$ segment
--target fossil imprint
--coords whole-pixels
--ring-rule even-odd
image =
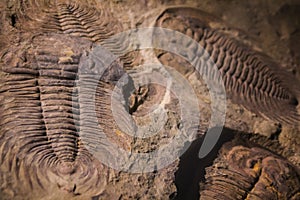
[[[221,148],[219,157],[215,160],[213,165],[207,168],[206,167],[205,183],[200,189],[200,199],[279,199],[295,199],[299,198],[299,175],[293,170],[293,166],[289,163],[276,155],[260,147],[240,145],[238,143],[230,142],[227,143]],[[288,186],[285,184],[289,182]]]
[[[189,36],[198,42],[210,54],[210,58],[214,61],[220,72],[226,89],[227,94],[234,102],[242,105],[248,109],[256,113],[271,119],[286,123],[298,123],[300,118],[297,110],[299,94],[299,85],[294,77],[287,73],[276,63],[270,58],[262,53],[255,50],[227,33],[225,28],[214,28],[212,22],[203,20],[203,16],[199,10],[191,8],[169,8],[164,11],[157,19],[155,26],[167,28],[181,32]],[[168,53],[163,53],[159,55],[161,63],[166,64],[171,60],[173,65],[179,65],[178,68],[182,67],[177,60],[168,58]],[[196,49],[191,46],[191,51],[199,51],[199,55],[202,56],[201,49]],[[211,70],[204,67],[200,70]],[[296,81],[296,83],[292,83],[290,80]]]
[[[100,194],[104,191],[107,184],[107,177],[110,172],[108,168],[95,159],[85,147],[78,133],[80,129],[81,106],[74,93],[78,67],[82,55],[92,49],[94,43],[101,44],[106,39],[113,35],[122,31],[122,25],[97,1],[88,0],[84,1],[46,1],[22,0],[20,1],[9,1],[10,10],[15,18],[13,25],[14,34],[17,38],[3,34],[11,42],[17,44],[11,46],[5,43],[1,49],[0,82],[0,164],[1,176],[0,195],[12,197],[24,196],[29,197],[38,197],[40,191],[67,191],[75,196],[86,195],[90,197]],[[176,7],[166,9],[157,16],[155,26],[171,29],[184,33],[200,43],[210,55],[221,73],[226,90],[233,101],[258,114],[279,122],[293,124],[299,122],[300,116],[297,110],[299,94],[299,88],[290,85],[291,75],[283,71],[278,64],[274,62],[267,56],[255,50],[251,47],[236,39],[225,31],[211,27],[209,21],[201,20],[197,9]],[[99,82],[96,94],[98,120],[105,126],[105,131],[110,135],[111,139],[124,148],[129,145],[130,139],[126,138],[125,142],[117,136],[113,136],[115,127],[109,107],[111,91],[114,86],[108,79]],[[265,168],[259,168],[254,164],[255,169],[241,172],[237,171],[224,170],[225,176],[221,181],[230,182],[228,198],[246,198],[241,190],[248,191],[252,184],[257,180],[256,173],[260,173]],[[279,163],[280,170],[296,174],[286,161],[264,150],[237,146],[232,148],[229,152],[241,149],[248,155],[254,152],[270,158],[259,158],[263,163],[274,162]],[[201,192],[201,196],[212,197],[211,188],[219,187],[219,176],[212,173],[216,168],[211,167],[207,177],[207,184]],[[180,63],[177,57],[169,64],[170,56],[167,52],[156,54],[162,64],[170,65]],[[284,176],[280,180],[274,179],[270,180],[276,185],[279,180],[281,185],[299,183]],[[119,58],[123,63],[131,65],[132,58],[130,54]],[[232,165],[240,161],[225,156],[221,153],[221,158]],[[249,188],[240,188],[234,187],[241,178]],[[272,195],[276,195],[277,190],[268,190]],[[283,192],[284,198],[292,197]],[[279,193],[287,188],[278,188]],[[116,80],[119,76],[111,76]],[[118,67],[123,68],[118,62]],[[118,46],[112,46],[117,50]],[[197,51],[191,47],[191,51]],[[295,193],[296,189],[290,191]],[[27,193],[34,190],[32,194]]]

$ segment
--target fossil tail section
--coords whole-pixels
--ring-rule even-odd
[[[255,113],[270,119],[284,123],[291,124],[297,124],[300,120],[300,115],[297,111],[300,90],[298,81],[278,64],[269,57],[248,44],[239,38],[229,34],[230,30],[225,28],[225,25],[213,18],[209,21],[203,20],[208,18],[203,16],[202,12],[194,8],[182,8],[174,7],[165,9],[156,20],[155,26],[171,29],[185,34],[198,42],[205,51],[210,55],[210,59],[214,62],[222,77],[227,94],[232,101],[241,105]],[[172,59],[172,63],[177,68],[184,67],[179,65],[183,61]],[[202,50],[191,46],[190,51],[196,51],[197,55],[203,55]],[[166,65],[170,64],[169,60],[162,60],[164,53],[159,55],[160,61]],[[203,67],[198,70],[205,70],[205,62]],[[219,28],[215,25],[219,23]],[[191,52],[192,56],[196,52]]]

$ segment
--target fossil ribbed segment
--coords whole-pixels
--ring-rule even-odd
[[[22,30],[37,32],[50,32],[68,34],[74,36],[83,37],[95,42],[99,42],[108,37],[121,31],[121,25],[116,19],[96,1],[92,0],[83,1],[61,0],[50,1],[42,0],[23,0],[14,2],[14,9],[16,13],[17,21],[16,27]]]
[[[105,193],[110,176],[110,169],[100,162],[87,150],[80,133],[84,125],[95,136],[98,130],[93,130],[85,124],[81,124],[86,108],[81,107],[80,103],[91,100],[84,98],[79,99],[76,82],[82,80],[83,76],[78,80],[78,71],[80,60],[83,54],[90,51],[95,44],[110,45],[109,41],[105,43],[101,42],[122,30],[119,22],[115,19],[95,1],[25,1],[10,1],[12,6],[5,10],[6,15],[15,15],[15,20],[12,32],[17,39],[10,42],[15,45],[0,47],[1,60],[0,67],[0,169],[0,197],[4,199],[40,199],[46,196],[50,199],[68,199],[73,198],[86,199]],[[130,150],[128,146],[128,137],[123,137],[120,131],[116,130],[110,107],[110,97],[113,86],[110,82],[110,77],[115,81],[119,74],[115,75],[113,71],[109,71],[102,80],[94,80],[99,84],[96,91],[95,103],[97,115],[100,124],[110,139],[126,150]],[[119,50],[118,44],[111,44],[110,51]],[[126,56],[119,58],[127,64]]]
[[[117,52],[120,48],[120,44],[113,44],[102,42],[105,40],[122,31],[122,25],[99,1],[91,0],[82,1],[70,0],[57,0],[53,1],[41,0],[23,0],[19,1],[13,0],[9,0],[11,6],[7,10],[7,15],[10,15],[14,22],[13,25],[18,32],[22,33],[22,38],[29,38],[36,34],[54,33],[63,34],[84,38],[107,47],[111,52]],[[132,61],[131,56],[135,53],[131,53],[131,55],[120,55],[125,67],[131,66]]]
[[[271,119],[286,123],[296,123],[300,120],[300,116],[297,111],[298,99],[300,94],[297,79],[283,70],[277,63],[273,62],[271,58],[255,50],[240,39],[234,38],[232,34],[228,34],[224,28],[214,28],[215,24],[210,22],[199,10],[191,8],[180,8],[169,8],[163,11],[157,19],[155,26],[172,29],[184,33],[198,42],[206,51],[209,55],[209,58],[202,58],[205,60],[211,59],[216,65],[220,72],[229,97],[236,103],[241,104],[251,111]],[[157,55],[163,64],[172,65],[177,68],[184,68],[182,58],[175,57],[170,53],[161,53]],[[185,45],[190,48],[191,52],[186,52],[186,58],[195,53],[201,57],[205,53],[200,49],[190,43]],[[204,73],[210,73],[211,69],[207,67],[208,65],[204,62],[201,67],[200,71]]]
[[[205,183],[200,185],[200,199],[210,200],[215,199],[294,199],[298,199],[300,196],[300,178],[298,173],[294,167],[289,162],[282,158],[260,147],[248,147],[240,145],[236,145],[231,142],[227,143],[221,148],[219,157],[214,162],[213,166],[207,168],[206,170]]]
[[[54,189],[68,192],[72,195],[80,194],[90,191],[90,195],[103,189],[107,178],[100,173],[107,173],[104,166],[97,162],[84,146],[79,135],[80,127],[80,107],[76,90],[75,83],[80,58],[82,53],[90,48],[91,44],[88,40],[57,34],[49,34],[35,37],[30,42],[31,46],[24,50],[22,43],[21,48],[11,48],[2,59],[0,89],[1,96],[0,100],[1,108],[0,116],[1,120],[1,126],[0,130],[1,136],[0,144],[1,154],[1,171],[7,171],[12,177],[0,178],[4,183],[0,189],[7,195],[11,193],[19,195],[27,191],[33,190],[32,197],[43,194],[38,192],[40,188],[45,192]],[[9,185],[10,178],[17,185]],[[17,191],[4,191],[13,188]]]

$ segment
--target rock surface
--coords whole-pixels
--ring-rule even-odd
[[[0,199],[187,199],[210,199],[219,198],[240,199],[268,197],[272,199],[298,199],[300,195],[299,170],[300,151],[299,128],[297,112],[297,85],[291,85],[300,79],[299,46],[300,31],[299,16],[299,5],[294,0],[284,1],[248,2],[235,0],[229,1],[210,0],[196,1],[174,0],[113,1],[91,0],[78,1],[66,0],[49,1],[37,0],[9,0],[0,2],[1,17],[0,26]],[[226,127],[212,152],[202,159],[198,159],[198,152],[210,122],[212,101],[207,88],[193,67],[181,57],[168,52],[143,50],[126,53],[110,64],[102,77],[93,76],[85,71],[98,73],[105,61],[95,59],[95,55],[104,54],[98,49],[100,44],[117,54],[126,50],[126,45],[105,40],[122,31],[156,25],[177,30],[197,40],[214,54],[223,41],[208,43],[210,34],[220,34],[201,29],[208,25],[212,28],[246,46],[251,50],[271,56],[281,72],[290,71],[296,75],[290,78],[270,74],[267,66],[258,64],[263,70],[257,72],[262,84],[271,90],[273,95],[260,96],[263,102],[253,102],[257,95],[245,97],[246,103],[238,98],[246,96],[249,89],[240,97],[238,91],[233,91],[227,103]],[[115,97],[119,103],[115,103],[113,95],[121,77],[127,72],[134,79],[141,71],[140,65],[160,62],[176,69],[169,71],[179,83],[190,85],[185,93],[167,92],[167,85],[151,84],[130,86],[130,78],[125,78],[131,93]],[[193,100],[196,96],[201,115],[199,121],[182,120],[182,99]],[[97,135],[99,128],[94,125],[90,104],[94,104],[97,122],[111,143],[101,145],[103,135]],[[145,127],[142,132],[145,138],[133,137],[125,131],[136,127],[127,125],[134,121],[140,127]],[[245,47],[234,47],[229,42],[223,53],[233,48],[233,61]],[[123,163],[116,170],[98,158],[105,155],[112,164]],[[128,152],[125,161],[116,156],[118,150],[113,144]],[[230,70],[243,69],[229,65],[229,71],[225,71],[226,63],[221,63],[220,67],[223,74],[227,75]],[[182,134],[185,122],[189,124],[192,134]],[[155,73],[156,68],[150,68],[141,81],[149,81],[147,74]],[[135,156],[143,153],[147,155],[155,155],[139,161]],[[232,89],[238,84],[238,80],[231,86],[229,77],[225,86]],[[113,118],[116,112],[125,129],[118,127],[119,121]],[[282,82],[278,83],[277,78],[287,80],[281,90]],[[198,37],[202,30],[204,35],[203,42]],[[89,94],[95,86],[95,98]],[[171,148],[160,148],[170,146],[170,141],[176,141]],[[194,96],[188,97],[190,89],[194,91]],[[264,115],[275,122],[264,121]],[[249,111],[259,108],[257,115]],[[198,8],[206,12],[201,12],[187,7]],[[146,126],[156,123],[163,126]],[[220,51],[215,58],[221,57]],[[244,54],[245,60],[251,59]],[[148,116],[149,111],[154,118]],[[84,70],[78,73],[82,66]],[[111,107],[117,108],[115,112]]]

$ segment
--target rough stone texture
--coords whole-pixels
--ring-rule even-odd
[[[270,138],[276,134],[278,134],[281,130],[281,125],[277,123],[275,123],[271,121],[260,121],[262,122],[257,121],[254,125],[254,133],[263,135]]]
[[[94,49],[93,44],[102,44],[104,39],[122,31],[137,27],[146,27],[156,24],[178,30],[197,39],[195,33],[202,33],[202,43],[213,52],[222,47],[220,38],[212,43],[207,40],[225,36],[224,42],[229,44],[225,51],[237,55],[247,49],[247,53],[261,51],[270,55],[276,63],[280,63],[284,67],[276,66],[275,75],[267,70],[263,73],[268,67],[259,63],[251,68],[255,71],[258,65],[261,69],[256,72],[262,83],[273,92],[270,99],[266,94],[263,104],[273,98],[277,99],[282,107],[271,103],[268,108],[259,104],[260,111],[276,121],[298,121],[297,116],[289,114],[297,110],[293,96],[298,97],[297,87],[285,83],[283,88],[276,80],[278,76],[286,80],[299,78],[299,20],[299,5],[294,1],[254,1],[248,2],[235,0],[229,1],[210,0],[198,1],[175,0],[169,1],[158,0],[130,1],[100,1],[87,0],[83,1],[61,0],[53,1],[9,0],[0,2],[1,17],[0,24],[0,166],[0,199],[170,199],[184,197],[187,190],[182,188],[182,182],[195,192],[194,199],[206,197],[219,194],[219,188],[227,188],[226,198],[233,199],[250,198],[252,194],[278,199],[299,199],[299,174],[293,164],[299,167],[299,128],[284,124],[273,134],[269,135],[269,122],[238,105],[228,102],[228,111],[225,125],[233,129],[248,132],[256,132],[270,137],[262,137],[243,133],[246,143],[234,142],[222,146],[224,142],[219,143],[220,153],[201,160],[197,159],[197,151],[190,155],[196,159],[185,163],[184,156],[161,170],[149,173],[129,173],[113,170],[97,160],[87,149],[79,133],[82,111],[80,101],[89,102],[88,98],[73,98],[79,62],[83,55],[88,55]],[[119,130],[116,126],[109,108],[111,91],[124,69],[134,73],[138,64],[150,62],[146,52],[132,52],[120,58],[120,63],[113,63],[118,69],[109,71],[107,76],[98,83],[96,94],[96,110],[99,121],[110,140],[119,146],[132,152],[150,152],[176,136],[180,123],[180,106],[174,94],[169,95],[171,100],[166,106],[168,119],[163,131],[153,137],[145,139],[132,138]],[[211,101],[206,87],[199,81],[199,77],[189,65],[174,55],[159,51],[161,62],[171,65],[188,79],[199,100],[199,108],[201,112],[201,126],[198,131],[200,140],[209,123]],[[148,84],[145,91],[137,88],[128,106],[134,120],[141,124],[148,121],[140,117],[152,109],[151,105],[162,102],[165,89]],[[165,6],[180,4],[200,8],[206,12],[194,15],[179,8],[165,10]],[[245,72],[245,68],[226,65],[223,61],[220,67],[226,76],[232,69],[237,74],[236,68]],[[290,78],[282,77],[281,71],[293,71],[297,76]],[[171,24],[164,24],[160,20],[169,17]],[[243,64],[252,59],[244,55],[245,61],[238,62]],[[179,173],[192,179],[184,180],[180,178]],[[254,166],[249,162],[253,157],[257,158]],[[112,51],[118,51],[119,45],[114,45]],[[251,109],[252,102],[248,105],[244,103],[244,107]],[[230,130],[223,133],[229,135],[235,132]],[[236,48],[232,48],[231,41],[235,41]],[[201,29],[209,23],[210,29]],[[231,88],[229,75],[227,88]],[[243,180],[241,185],[235,186],[239,180]],[[216,60],[223,54],[216,53]],[[201,178],[192,175],[201,173]],[[196,142],[195,147],[199,149],[200,144]],[[249,141],[256,144],[252,146],[248,145]],[[250,94],[247,98],[258,97]],[[238,135],[237,140],[244,138]],[[205,167],[207,173],[204,177]]]
[[[298,199],[300,194],[299,182],[300,180],[296,169],[290,163],[274,154],[259,147],[248,147],[243,144],[243,146],[232,142],[224,144],[219,153],[220,154],[214,162],[213,166],[206,168],[205,183],[201,189],[200,195],[200,199]]]

